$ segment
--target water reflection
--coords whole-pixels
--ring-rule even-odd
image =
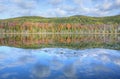
[[[30,35],[28,34],[24,35],[20,34],[22,35],[16,35],[11,34],[7,35],[0,35],[0,45],[3,46],[11,46],[15,47],[30,48],[39,48],[54,47],[71,48],[75,48],[79,49],[86,48],[99,48],[120,49],[120,35],[116,34],[110,35],[105,34],[89,35],[85,34],[87,35],[71,34],[39,34],[41,35],[37,34]]]
[[[119,79],[120,77],[120,51],[118,50],[100,49],[99,48],[93,49],[80,50],[76,50],[61,48],[52,48],[34,49],[22,49],[10,47],[2,46],[0,48],[0,79]]]

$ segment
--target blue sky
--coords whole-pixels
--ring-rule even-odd
[[[53,17],[63,17],[75,15],[80,15],[95,16],[99,17],[104,16],[109,16],[116,15],[120,14],[120,0],[0,0],[0,19],[10,18],[14,17],[25,16],[36,16]]]

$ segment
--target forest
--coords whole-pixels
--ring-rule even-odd
[[[0,33],[60,33],[64,34],[69,33],[70,35],[70,33],[87,34],[115,34],[120,33],[120,15],[115,16],[101,17],[92,17],[76,15],[74,16],[57,18],[57,17],[52,18],[48,18],[36,16],[29,16],[19,17],[7,19],[1,19],[0,22]]]

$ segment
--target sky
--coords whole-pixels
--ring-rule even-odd
[[[119,15],[120,13],[120,0],[0,0],[0,19],[13,18],[13,17],[28,16],[35,16],[52,17],[65,17],[74,15],[78,15],[93,16],[97,17],[108,16]]]

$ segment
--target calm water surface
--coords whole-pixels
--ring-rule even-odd
[[[35,34],[29,35],[31,34],[21,35],[23,34],[19,35],[12,35],[14,34],[4,35],[0,34],[0,46],[10,46],[14,47],[27,48],[49,48],[47,47],[52,48],[50,47],[54,48],[59,47],[66,48],[79,49],[98,48],[115,49],[120,50],[120,35],[118,34],[103,34],[105,35],[101,34],[95,34],[97,35],[87,34],[83,35],[77,34]]]
[[[34,49],[23,49],[10,47],[2,46],[0,48],[0,79],[120,79],[120,51],[118,50],[113,50],[97,48],[93,49],[78,50],[74,50],[65,48],[52,48]]]
[[[118,35],[0,35],[0,79],[120,79],[120,36]],[[27,48],[29,49],[24,49]],[[36,48],[38,49],[33,49]]]

